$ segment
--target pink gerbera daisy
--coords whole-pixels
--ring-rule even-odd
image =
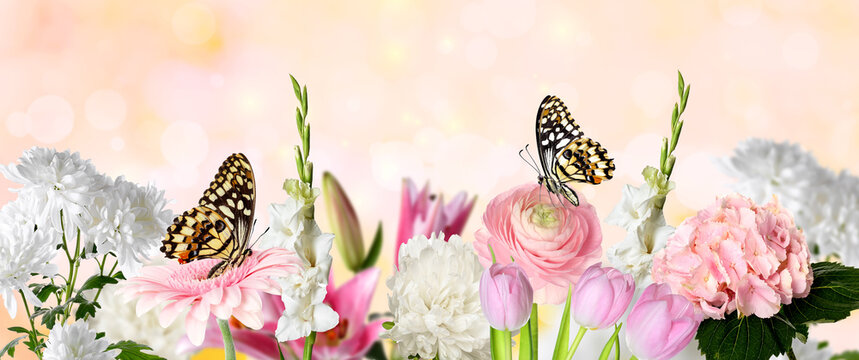
[[[221,275],[212,279],[207,278],[209,271],[219,260],[212,259],[200,260],[183,265],[178,264],[144,267],[138,276],[128,280],[122,291],[130,298],[139,297],[135,312],[142,314],[160,304],[166,304],[159,314],[159,323],[166,328],[184,310],[190,308],[185,318],[185,328],[190,341],[198,345],[203,342],[208,318],[213,314],[219,319],[225,320],[234,317],[250,328],[259,329],[263,325],[261,300],[259,291],[280,295],[280,287],[272,278],[287,276],[298,271],[297,265],[300,261],[291,250],[279,248],[272,248],[267,250],[255,251],[238,267],[228,270]]]

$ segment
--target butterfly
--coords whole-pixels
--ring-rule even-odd
[[[201,259],[222,259],[209,271],[208,278],[216,277],[228,270],[239,266],[251,253],[248,242],[252,229],[255,205],[255,193],[254,174],[248,159],[242,153],[235,153],[228,157],[222,164],[210,185],[205,191],[197,206],[176,217],[169,227],[160,249],[167,258],[176,258],[182,264]]]
[[[583,136],[582,132],[564,103],[558,97],[549,95],[542,100],[538,110],[536,121],[536,135],[538,154],[542,171],[538,170],[538,183],[545,186],[550,193],[562,196],[577,207],[579,203],[577,194],[566,183],[573,181],[597,184],[612,178],[615,166],[612,158],[608,158],[607,152],[598,142]]]

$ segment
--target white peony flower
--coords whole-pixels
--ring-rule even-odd
[[[391,292],[388,298],[390,310],[393,314],[395,325],[381,335],[396,342],[398,352],[403,355],[417,355],[428,360],[438,355],[442,359],[489,359],[489,338],[488,323],[482,312],[479,295],[479,282],[483,269],[470,244],[466,244],[459,236],[454,235],[445,243],[443,234],[436,234],[429,238],[422,236],[414,237],[401,246],[399,253],[399,270],[386,282]]]
[[[803,343],[797,339],[794,339],[792,343],[792,347],[797,359],[808,360],[829,360],[833,355],[830,348],[825,345],[827,344],[822,344],[816,340],[810,339],[805,343]],[[785,354],[777,356],[772,356],[769,360],[787,360],[790,358]]]
[[[634,187],[630,185],[624,185],[622,199],[605,219],[606,223],[622,227],[628,231],[632,231],[637,228],[646,221],[657,211],[654,207],[654,202],[658,196],[657,190],[646,184],[639,187]]]
[[[62,209],[65,218],[70,219],[73,224],[83,232],[87,232],[90,221],[86,208],[92,203],[94,198],[107,184],[105,177],[96,170],[89,160],[82,160],[78,153],[70,153],[70,151],[58,152],[52,149],[34,147],[24,152],[17,165],[0,166],[0,172],[11,181],[24,185],[21,189],[16,189],[22,196],[29,197],[40,203],[41,212],[37,216],[48,220],[54,230],[61,231],[61,226],[59,214]],[[67,229],[67,236],[75,233],[74,229]]]
[[[612,266],[626,273],[632,274],[638,286],[645,286],[652,282],[650,277],[653,257],[655,253],[665,247],[667,240],[674,232],[674,228],[665,224],[664,219],[661,214],[635,228],[628,231],[625,239],[611,247],[607,252],[607,257]]]
[[[143,187],[127,181],[120,176],[104,195],[96,199],[93,206],[94,224],[90,233],[95,240],[96,248],[96,255],[103,255],[112,252],[116,255],[120,268],[126,276],[134,276],[145,261],[158,251],[163,235],[173,216],[170,210],[165,209],[166,203],[163,192],[152,186]]]
[[[327,271],[317,267],[312,267],[301,272],[285,278],[277,279],[283,291],[281,296],[285,307],[284,311],[278,321],[275,335],[279,341],[290,341],[309,335],[311,331],[326,331],[331,329],[339,323],[339,316],[329,305],[322,303],[327,293]]]
[[[813,210],[819,203],[813,200],[816,188],[829,186],[834,179],[834,174],[820,166],[814,156],[797,145],[786,142],[779,143],[769,140],[752,138],[738,144],[733,156],[720,162],[721,168],[727,175],[738,178],[738,182],[734,187],[736,191],[750,198],[757,203],[765,203],[771,200],[773,195],[777,196],[782,205],[793,213],[799,225],[804,227],[803,220],[807,217],[806,213]]]
[[[41,307],[41,303],[27,284],[33,274],[50,277],[56,275],[58,270],[57,266],[49,263],[57,253],[57,242],[52,233],[41,229],[35,230],[32,224],[21,224],[6,207],[22,205],[18,200],[4,206],[4,211],[0,211],[0,293],[4,300],[4,304],[12,319],[16,316],[17,309],[16,292],[21,291],[28,302]]]
[[[830,186],[820,188],[817,196],[820,201],[817,211],[810,212],[805,224],[799,224],[804,228],[810,248],[821,258],[825,258],[830,255],[837,255],[846,266],[859,266],[859,178],[843,171]]]
[[[106,338],[96,339],[96,331],[89,329],[88,324],[82,320],[66,325],[58,323],[51,329],[43,355],[43,360],[113,360],[121,351],[117,349],[105,351],[110,344]]]
[[[169,359],[183,359],[189,357],[179,353],[176,346],[185,333],[182,323],[175,321],[165,328],[161,326],[158,319],[160,311],[151,311],[138,315],[136,311],[135,302],[126,301],[121,294],[117,293],[118,285],[108,285],[103,290],[98,300],[101,307],[97,312],[95,317],[89,321],[92,329],[98,332],[105,332],[106,336],[111,339],[131,340],[137,343],[147,345],[153,349],[150,353]]]

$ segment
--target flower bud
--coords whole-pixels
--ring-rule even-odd
[[[355,272],[359,271],[364,259],[364,248],[360,224],[356,213],[346,193],[340,185],[336,178],[328,172],[324,172],[322,179],[322,189],[325,206],[332,230],[335,235],[335,243],[346,265],[351,271]]]
[[[602,329],[615,324],[626,311],[631,301],[635,291],[635,285],[632,275],[623,273],[612,267],[602,267],[597,263],[586,269],[579,280],[572,294],[571,301],[571,310],[573,318],[579,325],[592,329]]]
[[[491,326],[496,329],[514,331],[524,326],[530,317],[533,300],[533,289],[525,272],[517,263],[505,264],[495,263],[485,270],[481,278],[479,288],[480,298],[483,312]]]
[[[669,284],[652,284],[646,288],[628,316],[626,326],[626,341],[631,352],[641,360],[657,360],[670,359],[689,344],[703,319],[703,315],[696,310],[691,302],[684,297],[672,293]]]

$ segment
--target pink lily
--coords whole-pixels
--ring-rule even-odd
[[[371,300],[380,274],[378,269],[370,268],[359,273],[339,288],[333,288],[333,277],[329,282],[324,302],[330,305],[340,316],[340,323],[331,330],[317,334],[313,355],[314,360],[330,359],[361,360],[376,340],[383,329],[381,319],[365,324]],[[279,296],[266,294],[262,298],[264,325],[260,330],[251,330],[234,319],[230,321],[232,335],[237,351],[256,359],[279,359],[279,353],[274,334],[277,326],[277,321],[285,308]],[[222,338],[218,326],[208,326],[204,344],[195,348],[185,339],[178,345],[188,352],[210,347],[223,348]],[[300,357],[303,351],[304,339],[278,344],[286,359],[294,358],[290,354],[296,354]]]
[[[444,232],[446,241],[452,235],[461,233],[476,200],[474,196],[469,202],[466,192],[460,192],[448,203],[444,205],[443,196],[429,193],[428,184],[424,186],[419,192],[411,179],[406,178],[403,182],[400,216],[397,239],[395,246],[395,263],[398,263],[398,254],[400,246],[414,236],[421,235],[429,236],[433,233]]]

